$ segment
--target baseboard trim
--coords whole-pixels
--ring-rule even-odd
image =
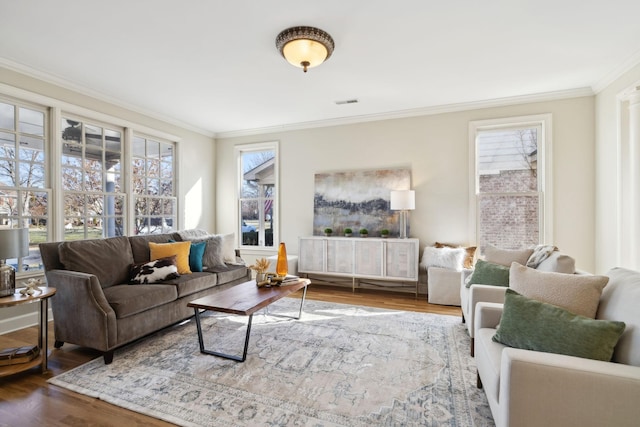
[[[39,325],[39,312],[37,309],[36,311],[0,320],[0,335],[20,330],[26,328]],[[54,320],[53,319],[52,311],[49,307],[48,314],[48,321]]]

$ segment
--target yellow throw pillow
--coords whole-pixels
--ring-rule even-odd
[[[164,243],[159,243],[149,242],[150,256],[151,261],[176,255],[176,261],[179,274],[191,274],[192,272],[189,266],[189,255],[191,242],[187,241],[186,242]]]

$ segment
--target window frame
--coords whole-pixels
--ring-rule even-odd
[[[236,145],[234,148],[236,161],[236,200],[235,227],[238,247],[244,250],[272,251],[277,249],[277,245],[280,240],[279,234],[280,212],[280,202],[279,157],[279,141],[263,142]],[[273,203],[274,219],[272,216],[273,240],[273,246],[266,246],[266,239],[258,239],[259,245],[244,245],[242,233],[242,202],[247,199],[242,197],[243,177],[244,173],[242,169],[242,154],[255,151],[273,151],[275,156],[274,165],[274,178]],[[259,236],[264,236],[264,232],[260,232]]]
[[[480,245],[480,203],[477,146],[477,140],[479,132],[524,127],[540,127],[540,134],[538,138],[538,152],[537,161],[539,204],[539,225],[538,244],[553,243],[553,193],[552,160],[552,113],[472,121],[469,122],[469,240],[476,245]],[[505,195],[520,193],[505,193]]]
[[[48,106],[15,97],[4,93],[0,95],[0,102],[12,105],[14,109],[14,129],[1,129],[2,133],[10,133],[14,135],[15,150],[15,168],[19,178],[22,163],[30,163],[20,158],[20,141],[22,137],[42,139],[42,151],[43,161],[37,163],[42,165],[42,183],[41,187],[21,185],[15,181],[13,186],[5,185],[0,185],[0,194],[5,190],[9,193],[15,193],[17,205],[17,215],[3,215],[0,225],[4,226],[5,218],[7,223],[16,221],[20,229],[24,226],[25,221],[31,221],[33,216],[24,212],[23,202],[25,193],[41,193],[46,194],[46,214],[36,216],[40,221],[45,220],[47,223],[45,240],[50,241],[52,233],[51,226],[53,216],[52,205],[52,191],[49,177],[50,171],[50,141],[51,135],[50,130],[51,116]],[[20,129],[20,109],[26,109],[42,113],[43,118],[42,135],[38,135]],[[25,257],[16,257],[17,265],[16,274],[20,277],[27,277],[42,274],[44,268],[37,268],[33,270],[25,270]],[[29,245],[30,249],[38,244],[32,244],[31,232]]]
[[[127,145],[125,156],[128,163],[128,169],[126,174],[129,191],[128,196],[129,210],[130,214],[128,223],[129,235],[136,235],[137,228],[136,223],[138,217],[145,217],[149,220],[158,217],[149,213],[145,215],[138,215],[136,212],[137,199],[144,198],[158,200],[162,203],[168,201],[172,203],[173,207],[172,220],[173,226],[173,230],[178,230],[177,226],[180,222],[179,215],[177,189],[177,181],[178,159],[177,155],[178,145],[176,142],[139,132],[134,131]],[[153,157],[148,154],[149,142],[153,142],[161,145],[170,145],[172,153],[171,172],[171,195],[158,194],[154,195],[145,191],[141,193],[136,192],[132,185],[134,176],[133,167],[133,163],[134,159],[143,159],[134,155],[133,150],[134,142],[136,138],[145,140],[145,172],[144,176],[145,184],[145,190],[148,190],[147,182],[152,176],[147,173],[147,164]],[[161,233],[166,233],[171,231],[164,229],[164,223],[163,221]],[[157,180],[162,181],[161,169]],[[167,162],[163,162],[160,155],[160,165]],[[166,219],[166,215],[163,214],[161,220]]]
[[[62,131],[62,120],[70,120],[78,122],[81,126],[80,140],[76,143],[71,140],[64,139],[61,132],[57,136],[55,144],[59,145],[60,156],[51,159],[59,169],[61,198],[62,202],[62,216],[58,221],[65,230],[63,240],[67,241],[66,225],[69,218],[65,214],[64,210],[66,206],[66,196],[83,197],[85,201],[83,205],[83,213],[80,217],[83,221],[83,231],[84,236],[82,240],[97,237],[88,235],[87,219],[100,218],[103,223],[102,238],[113,237],[105,234],[104,223],[108,223],[110,218],[116,220],[120,217],[122,221],[121,234],[127,236],[127,206],[128,200],[126,192],[126,186],[124,182],[128,177],[123,166],[126,160],[125,145],[125,128],[117,125],[65,112],[60,115],[60,130]],[[120,180],[119,184],[120,190],[111,192],[106,190],[106,178],[109,173],[102,163],[99,171],[101,190],[85,188],[85,178],[86,172],[84,163],[88,158],[86,154],[87,149],[97,147],[96,145],[87,143],[87,130],[93,127],[102,129],[100,153],[102,157],[115,151],[108,149],[106,143],[106,131],[115,131],[120,133],[119,168]],[[72,170],[80,170],[83,178],[80,189],[65,189],[62,177],[65,169]],[[63,164],[64,148],[65,143],[71,146],[76,146],[79,150],[81,167]],[[90,198],[103,198],[103,212],[100,216],[89,215],[88,210],[89,205],[86,201]],[[107,204],[104,200],[109,197],[121,198],[123,205],[121,215],[109,214]]]

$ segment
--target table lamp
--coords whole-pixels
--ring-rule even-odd
[[[391,191],[390,196],[390,210],[400,210],[400,238],[408,238],[408,211],[415,209],[415,190],[399,190],[397,191]]]
[[[11,228],[9,229],[0,229],[0,297],[10,296],[15,293],[15,269],[10,265],[6,264],[5,260],[27,256],[29,253],[29,228],[15,229]]]

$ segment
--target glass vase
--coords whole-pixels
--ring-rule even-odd
[[[279,245],[276,266],[276,274],[279,276],[286,276],[288,272],[288,265],[286,249],[285,243],[281,242]]]

